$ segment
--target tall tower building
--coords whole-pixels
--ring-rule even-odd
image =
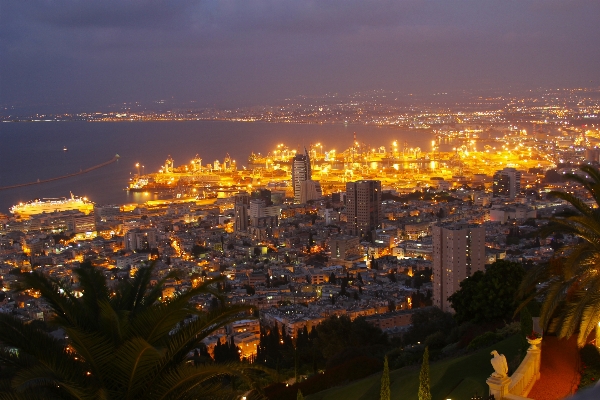
[[[247,230],[248,226],[249,219],[249,215],[248,211],[250,202],[250,195],[246,192],[235,194],[234,201],[234,211],[235,215],[234,228],[236,232],[243,232]]]
[[[292,182],[294,194],[294,203],[300,204],[301,188],[302,182],[306,181],[311,179],[311,173],[310,158],[305,147],[305,154],[298,154],[294,157],[292,167]]]
[[[347,220],[353,234],[362,237],[369,232],[381,227],[382,216],[381,197],[381,182],[376,180],[363,180],[359,181],[346,183],[346,208]]]
[[[493,197],[508,197],[512,199],[516,197],[520,192],[521,188],[521,172],[513,168],[505,168],[496,172],[493,177]]]
[[[485,262],[485,228],[478,225],[454,223],[433,226],[433,305],[439,307],[444,311],[453,312],[448,297],[460,288],[460,282],[470,276],[475,272],[484,270]]]

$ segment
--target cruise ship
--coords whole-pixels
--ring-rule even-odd
[[[71,192],[71,198],[50,198],[38,199],[12,206],[9,211],[16,216],[23,218],[23,217],[27,218],[32,215],[70,210],[78,210],[87,214],[93,211],[94,207],[94,203],[90,201],[85,197],[74,196]]]

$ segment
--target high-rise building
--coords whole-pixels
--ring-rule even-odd
[[[134,229],[127,232],[124,236],[124,246],[126,250],[149,250],[157,248],[156,230],[152,229]]]
[[[329,244],[331,251],[331,257],[335,259],[339,259],[344,260],[348,257],[361,255],[362,251],[361,250],[360,241],[358,237],[352,236],[339,235],[329,239]]]
[[[251,199],[249,203],[249,214],[250,226],[255,227],[263,225],[275,226],[277,225],[281,210],[281,206],[266,206],[265,200],[256,198],[258,199]]]
[[[311,180],[308,180],[301,182],[300,199],[300,204],[304,204],[311,200],[316,200],[322,197],[322,191],[320,183],[317,181]]]
[[[363,180],[359,181],[346,183],[346,212],[348,224],[353,234],[361,237],[381,227],[382,216],[381,197],[381,182],[376,180]]]
[[[271,190],[267,189],[258,189],[253,192],[252,191],[251,198],[254,199],[260,199],[264,200],[266,208],[273,205],[272,196]]]
[[[256,198],[257,199],[251,199],[249,205],[249,215],[251,220],[254,218],[259,218],[265,216],[264,211],[266,207],[264,199],[260,199]]]
[[[248,211],[250,200],[250,195],[246,192],[235,194],[234,201],[234,211],[235,215],[234,228],[236,232],[245,232],[248,227],[249,215]]]
[[[310,158],[306,149],[304,154],[296,154],[293,160],[292,167],[292,181],[294,196],[294,203],[300,204],[301,197],[301,185],[303,181],[311,180],[311,173]]]
[[[513,168],[505,168],[496,172],[493,177],[493,197],[504,197],[515,198],[520,193],[521,187],[521,172]]]
[[[460,288],[460,282],[470,276],[475,272],[484,270],[485,262],[485,228],[481,226],[472,224],[450,223],[452,224],[435,225],[432,230],[433,236],[433,305],[438,307],[445,311],[454,312],[447,298]]]

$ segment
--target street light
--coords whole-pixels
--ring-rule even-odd
[[[140,175],[140,165],[141,164],[137,163],[135,165],[137,169],[137,174],[139,178]]]

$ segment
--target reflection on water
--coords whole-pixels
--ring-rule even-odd
[[[421,149],[421,154],[430,152],[434,135],[429,131],[355,125],[317,125],[221,122],[213,121],[171,121],[167,122],[105,123],[71,122],[8,123],[2,124],[2,140],[0,163],[0,187],[66,175],[106,161],[118,153],[121,158],[115,163],[89,173],[58,181],[11,190],[3,191],[0,196],[0,212],[6,213],[11,205],[37,198],[68,196],[70,191],[79,196],[86,196],[98,204],[142,203],[149,200],[162,200],[174,194],[128,192],[125,190],[130,178],[140,171],[135,166],[141,165],[146,174],[157,171],[169,155],[179,164],[199,154],[205,165],[221,159],[228,153],[240,168],[245,165],[251,152],[266,154],[274,149],[278,143],[286,143],[292,149],[298,150],[316,143],[322,143],[319,153],[335,150],[339,153],[352,145],[354,136],[368,148],[392,149],[392,143],[398,143],[397,152]],[[376,164],[372,171],[397,164],[399,170],[428,169],[430,160],[422,166],[408,162],[384,160]],[[438,144],[440,152],[463,144],[447,142]],[[222,192],[209,194],[213,196],[225,196]],[[335,168],[344,168],[343,163],[336,163]],[[69,148],[68,152],[63,152],[63,145]],[[484,146],[479,141],[476,146]]]
[[[173,197],[172,195],[166,195],[157,193],[149,192],[133,192],[127,191],[127,203],[134,203],[141,204],[146,202],[150,200],[158,200],[169,199]]]

